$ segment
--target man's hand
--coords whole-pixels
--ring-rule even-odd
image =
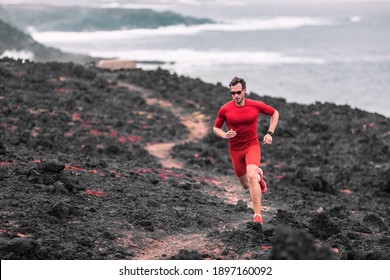
[[[269,134],[268,133],[264,136],[263,140],[263,144],[272,144],[272,139],[273,137]]]
[[[237,133],[233,130],[231,128],[230,130],[226,132],[225,137],[227,139],[229,139],[235,137]]]

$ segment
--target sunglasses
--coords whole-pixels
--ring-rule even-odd
[[[238,95],[242,93],[244,91],[242,90],[238,91],[230,91],[231,96],[232,95],[236,95],[237,94]]]

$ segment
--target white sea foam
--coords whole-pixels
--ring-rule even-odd
[[[361,21],[361,17],[357,16],[352,16],[351,18],[350,16],[350,21],[353,22],[360,22]]]
[[[158,4],[138,3],[122,3],[113,2],[109,3],[105,3],[101,4],[97,3],[88,5],[88,6],[100,8],[111,8],[118,9],[116,8],[127,9],[150,9],[156,11],[166,11],[172,9],[174,6],[171,4],[166,4],[162,3]]]
[[[325,63],[324,59],[311,57],[298,57],[290,56],[275,52],[260,52],[236,51],[232,52],[219,50],[200,51],[189,49],[179,49],[177,50],[139,50],[119,52],[90,52],[89,55],[100,57],[116,57],[120,59],[129,59],[145,61],[162,61],[175,63],[176,67],[192,67],[202,65],[220,65],[245,64],[249,65],[266,64],[280,64],[284,63],[307,64],[321,64]]]
[[[197,0],[164,0],[162,1],[155,1],[151,3],[145,2],[135,2],[131,3],[121,2],[114,2],[99,4],[101,3],[94,3],[95,6],[105,7],[126,8],[149,8],[155,10],[169,9],[173,9],[177,6],[200,6],[204,7],[208,5],[217,5],[219,4],[225,6],[244,6],[254,1],[230,0],[199,1]]]
[[[0,58],[8,57],[10,58],[26,60],[32,60],[34,59],[34,55],[31,51],[27,51],[21,50],[20,51],[16,50],[6,50],[0,56]]]
[[[334,24],[331,20],[323,18],[301,17],[275,17],[277,18],[250,20],[240,20],[211,24],[206,24],[190,26],[180,25],[161,27],[154,29],[136,29],[124,30],[106,31],[84,32],[35,32],[31,33],[32,37],[39,42],[49,44],[53,43],[76,42],[86,42],[106,40],[131,39],[152,37],[161,36],[186,36],[211,31],[235,32],[242,31],[292,29],[307,26],[324,26]]]

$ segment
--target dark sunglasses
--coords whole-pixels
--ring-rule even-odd
[[[237,94],[238,95],[242,93],[244,91],[242,90],[238,91],[230,91],[231,96],[232,95],[236,95]]]

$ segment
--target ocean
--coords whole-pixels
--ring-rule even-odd
[[[103,1],[93,1],[95,6],[134,8],[149,8],[159,11],[169,10],[180,14],[202,18],[210,18],[217,23],[194,26],[173,26],[154,29],[141,29],[91,32],[40,32],[31,27],[31,36],[40,43],[58,48],[64,51],[110,58],[130,59],[140,61],[164,61],[164,64],[140,63],[138,67],[148,70],[160,67],[175,73],[213,83],[221,83],[227,86],[232,77],[239,76],[246,79],[248,91],[263,95],[285,98],[289,102],[308,104],[316,102],[328,102],[377,113],[390,117],[390,1],[377,1],[365,3],[334,1],[321,3],[313,1],[304,3],[288,1],[281,3],[249,0],[241,1],[230,0],[216,1],[193,0],[171,1],[167,0],[153,1],[119,1],[115,3]],[[82,4],[92,3],[83,0]]]

